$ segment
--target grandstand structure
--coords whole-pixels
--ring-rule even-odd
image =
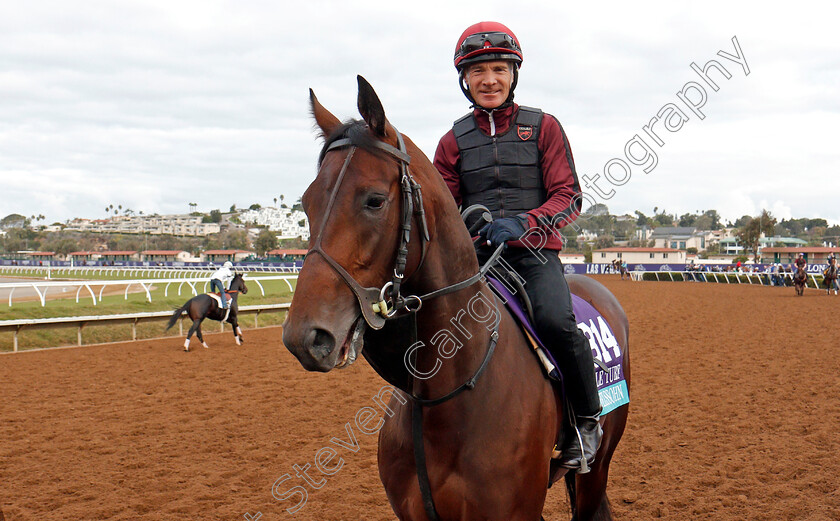
[[[840,259],[840,246],[831,247],[821,246],[803,246],[799,247],[768,247],[761,250],[762,257],[765,262],[769,262],[787,264],[792,264],[801,252],[806,260],[809,264],[827,264],[829,255],[833,254],[836,258]]]

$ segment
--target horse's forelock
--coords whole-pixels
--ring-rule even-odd
[[[331,144],[341,139],[349,139],[352,144],[367,151],[380,155],[383,154],[381,150],[375,146],[377,139],[370,131],[364,121],[352,119],[347,121],[335,129],[326,139],[319,155],[318,166],[320,166]]]

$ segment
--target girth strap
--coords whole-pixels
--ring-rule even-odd
[[[414,402],[412,409],[412,429],[413,447],[417,477],[424,508],[430,521],[439,521],[439,517],[431,494],[430,484],[428,476],[423,436],[423,407],[419,402]]]

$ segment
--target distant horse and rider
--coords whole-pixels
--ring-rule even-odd
[[[823,285],[826,289],[827,296],[833,290],[835,295],[837,295],[840,288],[840,282],[838,282],[838,266],[835,257],[832,256],[829,261],[829,265],[823,272],[824,279],[823,280]]]
[[[189,300],[181,307],[175,310],[169,320],[166,330],[170,329],[185,311],[192,321],[192,323],[184,343],[184,351],[189,351],[191,337],[195,333],[204,348],[209,348],[208,344],[204,341],[201,329],[202,321],[208,318],[215,321],[226,322],[232,324],[235,341],[239,346],[243,341],[242,332],[237,320],[238,306],[238,301],[237,297],[239,293],[246,294],[248,290],[243,278],[243,274],[238,273],[232,276],[229,289],[226,290],[227,307],[223,307],[222,296],[218,293],[209,293],[197,295]]]
[[[807,275],[806,271],[804,267],[798,267],[793,279],[796,295],[801,296],[804,294],[804,290],[807,284]]]
[[[307,371],[325,372],[349,366],[361,352],[377,373],[395,387],[379,435],[378,467],[389,502],[401,521],[492,519],[510,521],[540,521],[548,487],[564,476],[575,521],[612,520],[606,489],[610,461],[625,428],[629,406],[626,402],[600,417],[604,436],[591,467],[575,471],[556,465],[557,447],[576,436],[562,387],[551,383],[528,338],[480,270],[471,236],[442,177],[421,150],[387,121],[381,102],[371,86],[359,76],[358,107],[364,121],[341,122],[310,93],[311,111],[325,141],[316,178],[303,195],[302,204],[309,219],[312,245],[303,266],[283,330],[283,343]],[[592,305],[600,315],[620,371],[629,385],[628,319],[617,300],[603,285],[588,277],[568,275],[571,292]],[[466,317],[482,321],[468,331],[460,321]]]

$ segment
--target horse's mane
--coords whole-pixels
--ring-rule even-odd
[[[340,139],[349,139],[352,144],[372,153],[381,154],[381,150],[375,146],[376,139],[369,130],[368,126],[364,121],[352,119],[345,122],[334,130],[327,136],[319,156],[318,163],[319,168],[331,144]]]

